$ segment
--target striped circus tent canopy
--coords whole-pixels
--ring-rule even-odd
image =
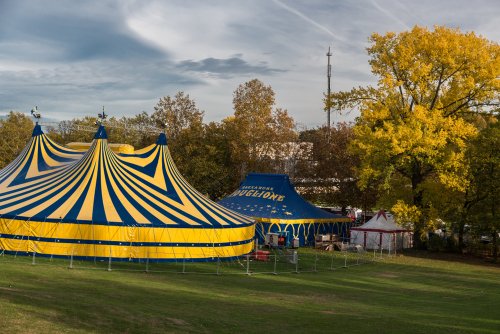
[[[9,252],[25,252],[56,256],[70,256],[85,258],[102,258],[175,260],[180,258],[194,260],[206,260],[239,256],[252,251],[255,228],[253,219],[234,212],[206,198],[186,182],[175,166],[170,155],[165,134],[160,134],[157,143],[131,154],[116,154],[109,148],[105,127],[100,126],[88,151],[82,153],[59,146],[49,139],[37,123],[30,141],[17,159],[0,172],[0,249]]]
[[[259,241],[263,242],[267,233],[272,232],[289,232],[289,237],[298,238],[301,246],[314,243],[316,235],[331,233],[338,234],[345,239],[348,235],[351,219],[341,215],[331,213],[317,207],[303,199],[297,192],[287,174],[271,174],[249,173],[238,189],[218,203],[239,213],[254,217],[257,221],[256,230]]]

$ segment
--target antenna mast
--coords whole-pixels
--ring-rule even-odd
[[[327,72],[327,99],[328,99],[331,93],[331,69],[330,58],[332,55],[332,54],[329,47],[328,51],[326,55],[328,59]],[[330,131],[331,122],[330,118],[331,110],[330,104],[328,102],[327,119],[327,123],[328,131]]]

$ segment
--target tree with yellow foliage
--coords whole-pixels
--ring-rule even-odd
[[[32,133],[34,125],[30,117],[22,113],[10,111],[7,117],[0,120],[0,169],[1,169],[8,165],[11,161],[15,159],[26,145]]]
[[[248,172],[284,172],[280,167],[279,159],[288,157],[293,148],[291,144],[297,140],[297,134],[295,130],[295,122],[285,109],[276,107],[275,100],[275,93],[271,86],[266,85],[258,79],[254,79],[238,86],[233,95],[234,115],[226,118],[222,122],[229,140],[231,160],[236,173],[238,184]]]
[[[374,34],[370,37],[371,45],[368,49],[372,71],[378,78],[377,87],[357,87],[348,92],[335,92],[325,98],[325,105],[340,109],[358,107],[361,114],[354,129],[355,137],[350,148],[362,158],[358,170],[361,185],[366,185],[375,180],[380,181],[387,193],[407,192],[409,200],[405,200],[404,196],[393,202],[395,211],[403,216],[412,217],[415,236],[415,247],[423,246],[425,230],[432,219],[432,204],[426,195],[426,189],[439,185],[443,190],[454,189],[463,190],[467,185],[467,179],[462,177],[467,171],[464,155],[467,143],[479,133],[474,122],[481,113],[499,113],[500,73],[500,45],[473,33],[463,33],[459,30],[438,26],[432,30],[416,26],[412,30],[396,34],[391,32],[384,35]]]

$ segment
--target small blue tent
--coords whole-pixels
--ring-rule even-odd
[[[315,206],[304,200],[296,191],[288,176],[284,174],[271,174],[249,173],[238,189],[218,203],[238,213],[253,217],[257,220],[256,234],[260,242],[264,241],[266,233],[287,231],[294,238],[299,238],[300,245],[310,245],[314,243],[315,236],[319,234],[334,233],[347,238],[351,218],[331,213]]]

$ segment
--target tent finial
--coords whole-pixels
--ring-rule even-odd
[[[105,109],[103,105],[102,108],[102,113],[99,113],[98,115],[98,119],[96,121],[96,125],[102,125],[105,120],[108,116],[105,112]]]
[[[35,106],[31,111],[31,115],[36,119],[36,123],[37,125],[41,117],[41,113],[38,110],[38,106]]]

